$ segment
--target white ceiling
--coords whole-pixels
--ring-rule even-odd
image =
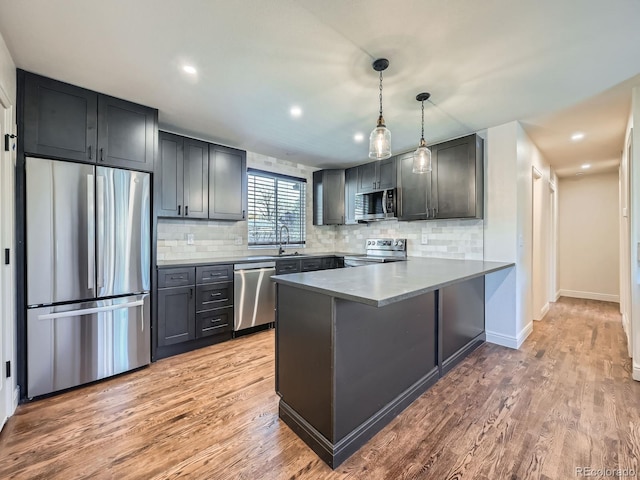
[[[640,84],[640,2],[636,0],[486,0],[482,2],[465,0],[241,0],[0,0],[0,30],[18,67],[109,94],[159,108],[161,127],[284,159],[322,167],[351,165],[367,161],[367,136],[377,120],[378,79],[370,64],[377,57],[387,57],[391,65],[384,75],[384,116],[391,132],[394,153],[417,147],[420,129],[420,109],[415,94],[429,90],[433,104],[425,105],[426,139],[431,143],[519,119],[556,169],[568,168],[577,163],[616,160],[620,150],[629,108],[631,86]],[[578,129],[588,134],[580,146],[570,143],[569,134]],[[303,117],[293,120],[288,111],[294,103],[303,109]],[[187,62],[199,71],[193,78],[180,69]],[[357,131],[365,134],[365,142],[356,145],[352,137]]]

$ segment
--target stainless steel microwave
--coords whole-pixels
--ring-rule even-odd
[[[355,205],[355,220],[364,222],[396,218],[397,214],[396,201],[396,189],[386,189],[373,192],[356,194]]]

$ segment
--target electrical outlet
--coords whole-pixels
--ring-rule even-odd
[[[423,232],[421,238],[421,244],[424,245],[428,245],[429,243],[428,234],[425,232]]]
[[[243,237],[241,236],[236,236],[235,239],[235,245],[242,245],[243,243]]]
[[[190,233],[191,234],[187,234],[187,245],[194,245],[194,234]]]

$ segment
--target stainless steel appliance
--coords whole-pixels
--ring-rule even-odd
[[[345,267],[351,267],[406,260],[407,256],[406,247],[407,249],[407,239],[368,239],[365,241],[366,255],[344,255],[344,263]]]
[[[239,264],[234,264],[234,331],[239,331],[248,328],[270,323],[275,321],[275,284],[270,277],[275,274],[275,261],[268,262]]]
[[[396,189],[386,189],[368,193],[357,193],[355,199],[355,220],[364,222],[382,220],[394,218],[397,216],[396,197]]]
[[[100,379],[148,364],[150,360],[150,174],[91,165],[36,158],[26,158],[27,333],[27,397],[34,397]]]

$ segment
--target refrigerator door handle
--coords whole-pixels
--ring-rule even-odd
[[[62,312],[38,315],[38,320],[43,320],[63,318],[73,317],[116,310],[141,306],[144,304],[144,298],[130,302],[100,307],[89,308],[80,310],[74,310]]]
[[[89,290],[93,290],[95,287],[95,207],[94,174],[88,174],[87,177],[87,285]]]
[[[101,257],[104,255],[105,229],[104,222],[105,224],[105,209],[104,202],[105,178],[101,175],[96,175],[97,214],[97,234],[98,238],[97,247],[98,254],[97,271],[97,287],[101,289],[104,285],[104,258]]]

